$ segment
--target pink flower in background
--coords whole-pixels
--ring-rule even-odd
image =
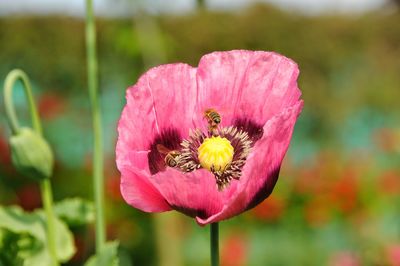
[[[361,266],[361,263],[359,258],[353,253],[349,251],[342,251],[336,253],[331,257],[329,265],[332,266]]]
[[[289,145],[295,123],[303,105],[297,85],[298,67],[292,60],[272,52],[237,51],[216,52],[203,56],[197,68],[181,63],[164,65],[151,69],[140,78],[136,85],[129,88],[126,95],[127,100],[118,125],[118,138],[116,150],[116,162],[121,175],[121,193],[127,203],[146,212],[162,212],[174,209],[195,218],[199,224],[204,225],[232,217],[254,207],[270,195],[276,183],[282,161]]]
[[[393,244],[386,248],[386,250],[388,263],[390,263],[387,265],[394,266],[400,266],[400,244]]]

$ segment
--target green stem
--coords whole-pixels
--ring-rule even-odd
[[[20,130],[18,121],[13,103],[13,90],[15,82],[18,80],[22,81],[25,94],[28,100],[29,110],[33,127],[37,134],[42,135],[42,129],[39,117],[32,93],[32,89],[27,74],[21,70],[15,69],[10,72],[7,76],[5,82],[4,94],[5,102],[4,100],[7,119],[10,125],[13,135],[18,134]],[[41,194],[46,216],[47,226],[47,239],[49,246],[49,250],[53,265],[58,266],[57,254],[55,244],[55,230],[54,223],[53,200],[50,181],[48,178],[40,182]]]
[[[103,186],[104,182],[103,169],[103,149],[101,125],[101,117],[99,99],[97,94],[98,86],[98,72],[96,52],[96,35],[93,10],[93,5],[92,0],[86,0],[86,47],[87,57],[88,85],[89,93],[92,109],[93,122],[94,142],[93,161],[94,167],[93,174],[94,196],[96,215],[96,253],[99,253],[102,249],[105,243],[104,201],[104,190]]]
[[[48,179],[44,179],[44,180],[40,182],[40,186],[41,190],[42,200],[44,207],[46,216],[48,223],[48,227],[47,238],[49,245],[49,249],[51,256],[53,260],[53,265],[59,265],[58,263],[56,250],[55,245],[55,236],[54,215],[52,206],[53,200],[52,192],[51,187],[50,180]]]
[[[209,226],[211,226],[210,231],[210,239],[211,257],[211,266],[219,266],[219,224],[217,223],[213,223]]]

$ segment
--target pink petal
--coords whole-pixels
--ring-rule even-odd
[[[197,71],[197,78],[198,90],[197,94],[198,102],[196,108],[197,122],[198,120],[200,125],[202,123],[201,119],[204,111],[209,108],[215,108],[222,116],[222,126],[226,126],[231,125],[231,121],[234,115],[234,107],[238,103],[241,92],[243,88],[242,81],[246,74],[248,62],[251,60],[252,52],[244,51],[232,51],[230,52],[216,52],[203,56],[200,60]]]
[[[177,129],[183,138],[187,136],[190,128],[192,128],[192,115],[195,103],[196,88],[195,77],[196,69],[186,64],[171,64],[169,65],[164,65],[151,69],[142,76],[136,84],[127,90],[127,103],[123,110],[118,126],[118,138],[116,150],[117,164],[119,168],[126,166],[136,166],[135,160],[131,160],[129,155],[131,151],[148,151],[156,135],[161,133],[164,129],[173,128]]]
[[[246,164],[243,169],[243,175],[237,185],[236,194],[231,196],[230,200],[224,205],[221,211],[205,219],[201,217],[196,217],[197,222],[202,225],[226,219],[239,214],[244,211],[255,206],[267,197],[271,193],[277,179],[281,162],[288,148],[296,120],[301,111],[303,105],[303,101],[298,101],[293,107],[289,107],[280,114],[269,120],[264,126],[264,135],[255,145],[251,153],[247,159]]]
[[[155,136],[159,134],[165,129],[173,128],[179,131],[183,138],[187,136],[189,130],[192,126],[192,116],[196,91],[195,76],[195,69],[185,64],[173,64],[160,66],[152,69],[145,73],[134,86],[129,88],[126,95],[127,103],[122,113],[118,126],[118,139],[116,147],[116,162],[121,174],[121,192],[125,200],[131,205],[144,211],[165,211],[171,209],[159,192],[151,183],[148,162],[148,153]]]
[[[161,195],[157,189],[151,184],[150,179],[150,174],[144,171],[142,171],[136,168],[120,168],[121,174],[121,193],[126,202],[132,206],[146,212],[160,212],[172,210],[166,201]]]
[[[203,56],[200,61],[197,72],[198,92],[198,104],[196,107],[196,116],[197,125],[202,125],[201,116],[205,109],[210,108],[216,109],[222,116],[222,126],[231,125],[233,119],[239,117],[245,117],[253,119],[257,123],[263,125],[272,117],[282,112],[285,108],[293,105],[299,98],[301,94],[296,82],[299,71],[295,62],[283,56],[273,52],[251,51],[238,50],[226,52],[216,52]]]
[[[148,212],[153,211],[155,212],[171,210],[171,207],[188,215],[194,217],[196,216],[207,217],[220,211],[227,200],[234,194],[237,184],[231,186],[222,193],[217,191],[215,180],[212,174],[206,170],[201,169],[191,173],[183,173],[174,169],[169,168],[154,175],[150,175],[147,156],[148,152],[142,152],[130,151],[130,160],[135,161],[137,167],[124,167],[120,169],[122,175],[121,180],[121,191],[124,198],[128,203],[134,207]]]
[[[188,173],[184,173],[168,167],[167,170],[159,173],[151,177],[153,185],[159,190],[162,195],[173,208],[186,214],[193,217],[197,216],[198,217],[206,218],[221,211],[226,201],[236,192],[236,184],[221,192],[217,190],[214,176],[208,170],[201,169]]]
[[[192,117],[194,108],[196,101],[197,88],[196,81],[196,69],[186,64],[179,63],[177,64],[159,66],[153,71],[148,73],[148,81],[147,85],[151,90],[154,103],[155,113],[157,124],[159,130],[169,128],[178,128],[185,137],[188,135],[189,129],[193,128]]]

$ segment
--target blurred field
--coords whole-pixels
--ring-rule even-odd
[[[106,180],[108,227],[109,238],[120,239],[123,260],[131,259],[134,265],[157,265],[152,215],[144,214],[125,205],[119,193],[119,176],[114,163],[114,149],[116,134],[116,123],[123,105],[126,87],[135,83],[138,77],[149,66],[170,62],[185,62],[195,66],[203,54],[217,50],[245,49],[277,51],[297,61],[301,71],[299,82],[305,104],[304,110],[296,126],[293,140],[276,188],[272,196],[254,210],[221,224],[221,253],[223,265],[400,265],[400,108],[400,12],[377,12],[354,16],[338,15],[311,17],[281,11],[270,6],[257,5],[248,9],[232,12],[212,12],[204,10],[180,16],[165,15],[154,17],[144,16],[133,19],[98,19],[98,44],[106,152]],[[74,195],[91,198],[91,122],[86,80],[84,36],[84,25],[81,19],[62,17],[1,17],[0,22],[0,78],[4,79],[9,70],[16,67],[23,68],[31,78],[44,124],[45,134],[55,150],[57,162],[53,183],[55,200]],[[6,140],[8,133],[3,114],[0,119],[0,204],[20,204],[26,209],[31,210],[41,205],[37,186],[14,172],[10,164]],[[180,216],[180,231],[185,265],[208,265],[208,228],[199,228],[192,219]],[[77,246],[81,249],[70,265],[80,265],[93,250],[93,228],[75,228]],[[16,96],[21,114],[26,110],[21,89]]]

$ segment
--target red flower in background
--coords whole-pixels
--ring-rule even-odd
[[[107,176],[106,179],[106,192],[109,197],[114,200],[118,201],[122,200],[120,189],[120,180],[119,176]]]
[[[3,131],[1,127],[0,130],[0,162],[2,166],[9,166],[11,162],[10,152],[9,147],[6,136],[3,133]]]
[[[330,220],[331,216],[330,202],[326,196],[323,196],[319,195],[315,197],[312,198],[305,206],[305,218],[309,225],[314,226],[319,226],[324,224]]]
[[[73,257],[72,256],[71,262],[76,263],[83,263],[83,261],[86,255],[87,250],[87,245],[85,240],[81,235],[75,234],[74,237],[74,243],[76,248],[76,252]]]
[[[222,242],[221,256],[221,266],[243,266],[248,265],[247,259],[248,255],[248,244],[245,237],[241,235],[231,235]]]
[[[286,205],[284,199],[276,195],[272,195],[269,197],[252,210],[252,214],[257,218],[261,220],[268,221],[277,221],[282,215],[285,209]]]
[[[386,194],[393,195],[398,195],[400,192],[400,174],[394,170],[390,170],[383,173],[379,178],[378,182],[378,187],[380,191]]]
[[[330,192],[330,197],[333,205],[344,213],[348,214],[352,212],[357,207],[358,203],[358,183],[354,175],[350,174],[346,174],[341,177],[333,182]]]
[[[24,209],[28,211],[31,211],[37,208],[41,207],[42,202],[41,201],[41,196],[40,191],[38,186],[33,184],[28,184],[18,189],[16,192],[18,199],[18,204]]]
[[[384,128],[380,128],[375,132],[374,137],[375,142],[379,148],[385,152],[396,152],[400,151],[400,130],[398,129]]]
[[[66,101],[60,96],[56,94],[51,94],[47,93],[40,96],[38,103],[38,110],[41,118],[49,120],[55,118],[64,112],[66,108]]]

